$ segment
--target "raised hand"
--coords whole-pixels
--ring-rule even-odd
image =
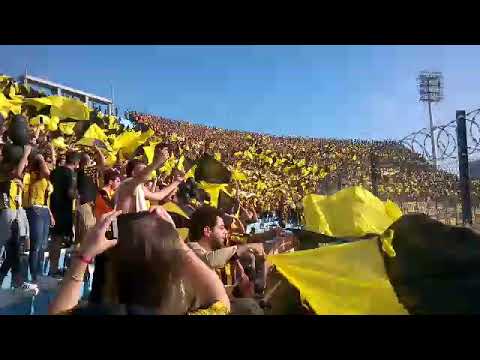
[[[102,215],[100,219],[93,228],[89,229],[86,235],[81,244],[79,251],[82,255],[91,258],[93,258],[98,255],[111,248],[117,244],[117,240],[108,240],[105,238],[105,234],[112,222],[116,217],[123,212],[114,210],[110,212]]]
[[[159,166],[165,162],[170,156],[168,149],[164,144],[158,144],[155,148],[153,163],[158,166]]]

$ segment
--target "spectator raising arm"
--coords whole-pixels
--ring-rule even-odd
[[[181,177],[177,177],[172,183],[163,189],[159,191],[155,192],[151,192],[150,190],[145,187],[144,188],[145,199],[152,201],[162,201],[174,192],[175,192],[179,185],[183,182],[183,178]]]
[[[22,178],[24,170],[28,163],[28,158],[30,154],[32,149],[31,145],[25,145],[24,148],[24,152],[22,157],[14,171],[14,176],[18,178]]]
[[[146,183],[151,175],[151,173],[160,167],[169,157],[168,149],[165,147],[160,145],[156,145],[154,157],[152,163],[148,165],[137,173],[133,178],[132,176],[132,181],[128,181],[128,192],[133,194],[138,185]]]
[[[36,156],[36,161],[38,161],[38,165],[39,171],[41,177],[44,178],[48,179],[50,175],[50,170],[47,163],[44,159],[42,155],[40,155],[40,154]]]
[[[61,314],[67,312],[72,309],[78,304],[80,297],[80,292],[83,285],[83,278],[89,262],[96,256],[102,253],[108,249],[116,245],[117,240],[106,240],[105,233],[112,222],[122,211],[113,211],[103,215],[94,227],[90,229],[83,240],[77,256],[72,265],[67,272],[57,295],[49,307],[49,314]]]
[[[55,150],[54,146],[50,141],[48,146],[50,150],[51,154],[51,163],[52,169],[54,168],[57,161],[56,151]]]

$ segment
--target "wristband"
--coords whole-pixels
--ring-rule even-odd
[[[93,258],[88,258],[84,256],[83,255],[78,253],[76,257],[82,262],[88,265],[94,264],[93,263]]]
[[[83,282],[84,278],[84,276],[82,275],[72,275],[71,278],[72,279],[78,282]]]

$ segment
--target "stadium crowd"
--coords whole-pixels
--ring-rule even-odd
[[[411,151],[396,141],[380,141],[321,139],[294,137],[281,137],[255,133],[227,130],[168,119],[162,117],[132,112],[126,116],[139,128],[151,128],[159,135],[175,141],[193,158],[200,156],[203,150],[209,151],[219,159],[233,168],[242,168],[249,179],[240,184],[241,190],[256,194],[264,211],[274,211],[280,203],[292,208],[300,205],[299,201],[305,194],[313,192],[330,193],[348,186],[361,185],[368,189],[372,189],[372,162],[377,173],[377,193],[380,198],[401,202],[412,201],[442,201],[458,197],[457,177],[447,172],[435,169],[420,155]]]
[[[303,197],[311,193],[330,194],[344,187],[360,184],[369,190],[377,186],[379,198],[397,201],[445,198],[456,194],[456,177],[433,169],[419,156],[394,141],[373,142],[369,141],[282,137],[220,129],[133,112],[126,114],[136,131],[126,129],[115,116],[102,114],[98,109],[92,110],[79,101],[60,96],[47,96],[6,76],[0,76],[0,247],[3,261],[0,267],[0,286],[12,272],[12,289],[35,295],[42,291],[38,281],[44,274],[44,254],[48,250],[48,275],[63,281],[49,311],[53,314],[101,313],[132,314],[262,314],[268,304],[264,297],[268,277],[272,270],[265,260],[267,255],[291,250],[298,246],[297,239],[283,230],[286,224],[301,224]],[[277,217],[281,226],[259,234],[247,230],[250,224]],[[60,266],[61,248],[69,248],[73,254],[66,271]],[[81,294],[85,283],[90,282],[88,268],[94,264],[92,291]]]
[[[179,152],[173,141],[161,142],[148,131],[141,133],[126,131],[115,116],[106,116],[76,100],[60,96],[39,96],[38,92],[3,75],[0,79],[0,217],[2,260],[0,268],[0,286],[4,283],[8,273],[12,274],[11,289],[36,296],[42,291],[39,280],[44,276],[44,255],[48,253],[48,276],[62,281],[59,290],[49,309],[50,314],[103,313],[138,314],[261,314],[267,274],[270,270],[265,261],[266,255],[292,249],[297,241],[278,227],[260,234],[246,234],[246,227],[259,219],[251,203],[240,203],[240,192],[234,192],[232,209],[220,209],[207,191],[200,197],[193,177],[187,174],[187,167],[172,169],[171,162]],[[89,266],[94,264],[91,293],[81,291],[89,280]],[[61,248],[71,251],[71,259],[60,266]],[[151,152],[145,149],[148,142]]]

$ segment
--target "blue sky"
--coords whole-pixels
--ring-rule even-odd
[[[0,73],[16,76],[23,74],[27,65],[28,73],[103,96],[110,97],[110,83],[115,87],[115,100],[121,110],[128,108],[160,115],[219,127],[266,132],[274,134],[346,138],[397,139],[427,125],[427,114],[425,105],[418,102],[416,78],[420,70],[442,71],[445,79],[445,100],[434,107],[434,115],[439,124],[454,119],[456,109],[472,110],[480,106],[480,46],[253,46],[0,46]]]

